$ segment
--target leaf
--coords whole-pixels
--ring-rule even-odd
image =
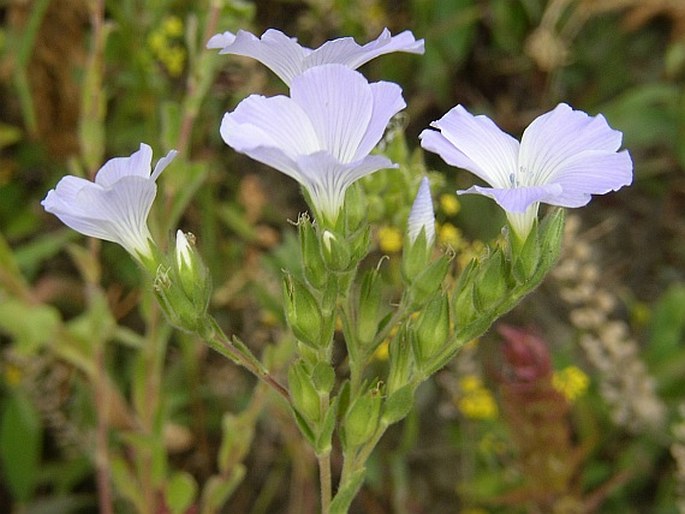
[[[10,298],[0,303],[0,331],[8,334],[15,340],[15,348],[22,353],[29,354],[35,353],[40,347],[53,339],[61,324],[61,320],[59,312],[51,306],[38,304],[32,305]]]
[[[208,479],[203,489],[201,502],[202,506],[201,511],[202,514],[214,514],[222,507],[244,478],[246,470],[243,464],[238,464],[227,478],[216,474]]]
[[[197,484],[192,475],[186,472],[177,472],[168,480],[166,495],[166,502],[172,514],[182,514],[190,508],[194,500],[198,490]]]
[[[407,416],[413,407],[414,399],[414,386],[411,384],[407,384],[391,394],[385,402],[382,417],[382,421],[384,424],[391,425],[401,420]]]
[[[5,481],[7,487],[18,502],[24,503],[31,499],[35,487],[40,465],[42,446],[42,430],[39,416],[34,407],[26,397],[17,390],[6,399],[0,422],[0,460]]]

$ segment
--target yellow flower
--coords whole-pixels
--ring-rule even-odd
[[[450,246],[455,249],[457,249],[463,246],[464,242],[461,230],[456,227],[450,223],[445,223],[440,225],[438,229],[438,240],[441,244]]]
[[[457,261],[459,265],[462,269],[466,267],[472,259],[476,258],[481,255],[485,246],[481,241],[476,240],[469,244],[464,245],[457,256]]]
[[[461,209],[461,205],[456,195],[454,194],[442,194],[439,198],[439,204],[442,211],[445,215],[450,216],[456,215]]]
[[[481,420],[494,419],[498,416],[498,407],[494,397],[489,389],[484,386],[480,378],[474,375],[465,375],[459,382],[463,395],[457,400],[457,407],[462,414],[468,418]]]
[[[172,15],[165,17],[162,22],[162,30],[164,34],[171,38],[179,37],[183,35],[184,29],[183,22],[180,17]]]
[[[6,364],[4,368],[4,376],[6,384],[11,387],[16,386],[20,383],[23,375],[21,368],[13,364]]]
[[[579,368],[575,366],[569,366],[561,370],[553,372],[552,383],[554,388],[565,396],[567,400],[571,403],[581,396],[583,396],[589,387],[589,377]]]
[[[179,77],[182,73],[185,65],[186,53],[184,48],[177,46],[172,46],[160,55],[162,61],[170,75],[174,77]]]
[[[167,44],[167,39],[163,33],[158,31],[156,31],[149,34],[148,39],[148,45],[153,51],[156,55],[163,51]]]
[[[474,375],[466,375],[459,380],[459,385],[461,390],[465,392],[472,392],[477,390],[483,387],[482,381],[478,376]]]
[[[373,354],[373,358],[380,361],[387,361],[389,357],[389,339],[386,339],[377,347]]]
[[[379,246],[382,251],[388,253],[395,253],[400,251],[403,243],[402,238],[402,233],[397,228],[389,226],[383,226],[378,231],[378,236]]]

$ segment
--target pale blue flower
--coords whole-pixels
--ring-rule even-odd
[[[378,56],[398,51],[419,54],[424,54],[424,41],[415,39],[409,30],[394,36],[385,28],[376,40],[361,46],[350,36],[329,41],[315,50],[300,45],[296,40],[275,29],[269,29],[259,38],[248,32],[241,30],[234,34],[228,31],[214,36],[207,42],[207,48],[220,50],[220,54],[231,54],[251,57],[263,63],[281,78],[287,85],[291,84],[294,78],[310,68],[324,64],[337,63],[355,69]]]
[[[394,83],[380,82],[369,84],[361,74],[339,64],[329,64],[311,68],[293,80],[290,97],[278,96],[268,98],[254,94],[242,101],[234,111],[225,115],[220,128],[221,136],[228,145],[258,161],[273,167],[298,181],[307,192],[315,212],[334,224],[342,206],[347,188],[357,180],[380,169],[396,167],[387,157],[369,154],[380,140],[391,117],[405,106],[400,87]]]
[[[630,184],[633,178],[633,163],[627,150],[619,151],[622,141],[622,133],[609,127],[603,115],[591,116],[561,103],[553,110],[536,118],[525,130],[520,142],[502,131],[486,115],[473,116],[459,105],[431,124],[436,130],[425,129],[420,136],[422,148],[438,154],[450,165],[466,169],[488,183],[491,187],[474,186],[458,194],[477,193],[493,198],[506,212],[509,222],[520,238],[525,239],[533,225],[540,203],[572,208],[586,205],[594,194],[604,194]]]
[[[423,177],[409,215],[407,223],[407,231],[411,244],[415,242],[422,230],[425,232],[426,242],[427,246],[432,246],[435,240],[435,217],[433,204],[431,196],[429,181],[427,177]]]
[[[94,182],[78,177],[70,175],[63,177],[54,189],[50,191],[41,203],[47,212],[54,214],[66,225],[84,235],[118,243],[136,258],[149,258],[151,254],[150,242],[152,238],[147,225],[147,218],[156,194],[157,188],[155,181],[173,159],[177,153],[174,149],[159,161],[151,174],[152,149],[148,145],[141,143],[140,149],[128,157],[118,157],[107,161],[97,173]]]

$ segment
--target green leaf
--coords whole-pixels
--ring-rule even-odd
[[[414,386],[411,384],[407,384],[393,393],[386,399],[383,410],[382,418],[382,422],[387,425],[393,424],[401,420],[407,416],[413,407],[414,399]]]
[[[177,472],[168,480],[166,495],[166,502],[172,514],[182,514],[190,508],[194,500],[198,490],[197,484],[192,475],[186,472]]]
[[[203,489],[201,502],[202,506],[201,510],[201,514],[214,514],[222,507],[242,481],[245,475],[246,470],[243,464],[239,464],[233,470],[231,474],[227,477],[215,475],[208,479]]]
[[[34,407],[26,397],[17,390],[6,399],[0,422],[0,461],[6,485],[15,499],[23,503],[27,502],[33,495],[40,464],[42,447],[42,432],[40,418]]]
[[[129,468],[128,464],[123,457],[113,454],[110,465],[110,469],[113,482],[117,493],[132,503],[139,512],[144,512],[146,504],[137,479]]]
[[[331,451],[332,445],[332,435],[336,425],[338,411],[339,397],[336,397],[329,407],[324,416],[324,419],[320,427],[319,435],[316,439],[315,450],[318,455],[324,454]]]
[[[51,306],[38,304],[32,305],[10,298],[0,303],[0,331],[7,333],[14,339],[17,350],[27,354],[35,353],[41,346],[53,339],[61,324],[61,320],[59,312]]]

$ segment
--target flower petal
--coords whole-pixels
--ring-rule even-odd
[[[627,150],[616,153],[608,153],[601,151],[587,151],[579,153],[575,158],[570,158],[560,164],[553,183],[561,186],[563,190],[559,196],[545,203],[571,208],[585,206],[590,200],[592,194],[603,194],[617,190],[632,183],[633,175],[633,162]]]
[[[516,172],[519,143],[512,137],[500,130],[488,117],[481,115],[473,116],[459,104],[449,111],[439,120],[430,124],[440,130],[441,137],[437,136],[435,131],[425,130],[420,134],[421,145],[424,149],[437,153],[449,164],[463,168],[473,173],[492,186],[498,188],[510,186],[512,174]]]
[[[279,96],[268,98],[257,95],[252,95],[240,102],[233,112],[226,113],[221,123],[220,132],[225,142],[239,152],[246,153],[249,149],[259,147],[268,147],[277,148],[292,159],[297,155],[313,153],[323,149],[316,131],[308,117],[301,107],[290,98],[283,96]]]
[[[304,59],[304,67],[308,68],[328,63],[339,63],[355,69],[378,56],[398,51],[417,54],[424,54],[424,40],[416,40],[410,31],[405,31],[393,37],[386,27],[377,39],[362,46],[358,44],[350,37],[336,39],[325,43]]]
[[[401,110],[405,108],[406,104],[402,96],[402,90],[397,84],[388,82],[378,82],[370,84],[373,97],[373,110],[371,118],[365,134],[359,144],[355,157],[357,159],[369,154],[382,138],[384,133],[391,118]]]
[[[250,57],[256,59],[276,73],[288,86],[294,77],[300,74],[304,70],[303,61],[307,55],[311,53],[311,49],[305,48],[299,45],[296,38],[291,38],[280,31],[273,29],[269,29],[259,38],[247,31],[241,30],[232,38],[230,32],[215,35],[208,41],[208,48],[219,48],[221,44],[225,43],[219,53],[239,55]]]
[[[358,161],[345,164],[338,161],[332,156],[325,152],[318,152],[314,154],[301,156],[297,160],[297,164],[302,177],[301,184],[308,191],[312,201],[318,210],[334,222],[343,204],[347,188],[359,179],[381,169],[394,168],[398,166],[384,156],[378,155],[370,155]]]
[[[157,163],[150,178],[155,181],[164,170],[174,159],[178,153],[176,150],[170,150],[165,157],[161,158]]]
[[[216,34],[209,39],[206,45],[206,49],[222,49],[227,46],[231,44],[235,41],[236,35],[229,31],[222,33]]]
[[[495,200],[505,211],[515,213],[522,213],[533,204],[541,202],[555,204],[555,200],[563,191],[562,186],[558,184],[545,184],[547,185],[509,188],[495,188],[483,187],[475,185],[468,189],[457,191],[458,194],[480,194],[486,196]]]
[[[517,169],[524,174],[530,174],[519,179],[528,185],[540,184],[557,181],[566,160],[576,158],[581,152],[594,151],[609,153],[616,152],[621,146],[622,132],[610,128],[602,114],[593,117],[581,111],[574,110],[568,105],[561,103],[555,109],[536,118],[523,133]]]
[[[136,176],[148,179],[150,178],[152,155],[152,148],[148,145],[141,142],[139,150],[135,152],[128,157],[118,157],[108,160],[97,173],[95,179],[95,183],[105,187],[110,187],[124,177],[129,176]]]
[[[86,234],[119,243],[131,253],[135,255],[136,251],[147,253],[148,240],[151,236],[147,227],[147,218],[156,194],[157,187],[154,181],[131,176],[123,178],[117,182],[116,187],[105,189],[94,187],[83,188],[77,195],[76,200],[83,211],[92,213],[91,219],[81,218],[86,222],[96,226],[100,220],[102,235]]]
[[[373,111],[374,98],[370,86],[364,77],[359,73],[339,64],[326,64],[308,70],[294,79],[291,88],[291,97],[307,115],[324,149],[344,163],[353,161],[357,155],[357,151],[369,125]]]
[[[418,191],[410,211],[407,223],[407,230],[411,243],[415,242],[422,229],[425,230],[426,240],[428,246],[432,246],[435,240],[435,215],[430,190],[430,185],[427,177],[424,177],[421,181]]]

